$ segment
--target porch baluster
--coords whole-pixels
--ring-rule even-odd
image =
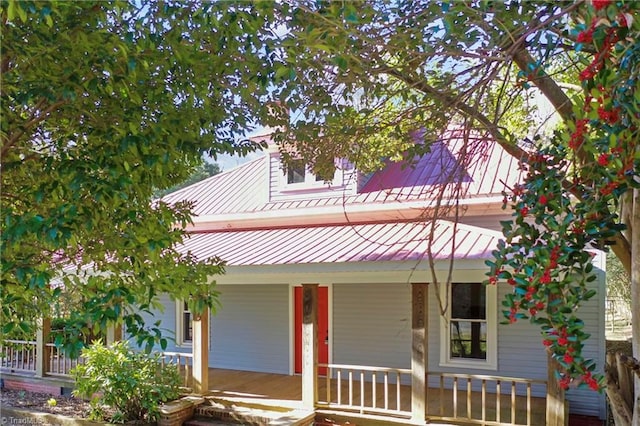
[[[376,408],[376,402],[377,397],[376,390],[376,386],[377,382],[376,378],[376,374],[374,371],[372,374],[372,402],[373,408]]]
[[[453,381],[453,391],[452,389],[453,395],[453,417],[457,417],[458,415],[458,403],[457,405],[458,399],[458,378],[454,376]]]
[[[467,407],[467,418],[471,419],[472,418],[471,407],[471,387],[472,389],[471,382],[471,378],[467,378],[467,403],[466,401]]]
[[[481,397],[482,401],[482,419],[483,423],[486,419],[486,381],[484,378],[482,381]]]
[[[361,409],[360,410],[361,414],[364,413],[365,390],[365,386],[364,384],[365,382],[364,371],[361,371],[360,374],[360,405]]]
[[[501,395],[501,381],[497,379],[496,386],[496,421],[499,422],[501,421],[500,405]]]
[[[342,384],[341,383],[342,369],[338,369],[337,374],[337,397],[338,401],[337,402],[338,404],[342,404],[341,391]]]
[[[516,384],[513,380],[511,383],[511,420],[512,424],[515,424],[516,420],[515,416],[516,414]]]

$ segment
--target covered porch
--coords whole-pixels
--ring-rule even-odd
[[[512,378],[434,373],[440,386],[427,388],[426,420],[493,425],[546,425],[546,398],[531,397],[531,388],[538,386],[544,387],[545,383]],[[402,384],[402,376],[409,375],[409,371],[359,366],[328,366],[330,374],[318,378],[318,397],[316,412],[329,418],[344,417],[356,419],[370,417],[412,423],[411,386]],[[209,369],[208,376],[210,385],[206,396],[209,403],[221,403],[231,408],[253,407],[280,409],[304,409],[303,402],[302,377],[278,374],[218,369]],[[529,393],[525,396],[515,395],[523,389]],[[395,380],[399,373],[401,381]]]
[[[179,352],[164,352],[165,362],[179,364],[184,375],[185,385],[195,393],[206,397],[208,403],[221,405],[230,409],[256,407],[267,410],[303,410],[329,416],[337,415],[384,419],[410,424],[424,424],[435,421],[465,424],[506,425],[566,425],[564,393],[555,385],[555,379],[550,368],[550,387],[545,381],[520,378],[430,371],[427,366],[427,312],[428,284],[415,282],[411,287],[411,368],[389,368],[377,366],[331,364],[318,362],[318,284],[304,284],[302,290],[302,375],[274,374],[209,368],[209,324],[207,312],[193,318],[193,341],[191,353]],[[47,320],[36,342],[16,342],[2,349],[3,370],[42,378],[68,375],[68,367],[64,355],[47,342]],[[111,341],[122,337],[120,329],[108,333]]]

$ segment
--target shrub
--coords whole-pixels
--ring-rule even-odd
[[[104,420],[103,404],[110,407],[116,412],[110,420],[114,422],[140,421],[152,422],[157,419],[159,403],[178,398],[181,379],[176,365],[161,366],[160,354],[150,354],[133,350],[126,341],[115,343],[107,348],[100,340],[88,348],[83,349],[82,354],[86,361],[72,371],[76,381],[75,395],[90,399],[92,408],[91,418],[95,420]]]

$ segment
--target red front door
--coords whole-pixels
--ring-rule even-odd
[[[318,287],[318,363],[328,363],[329,334],[328,319],[328,287]],[[295,360],[294,369],[296,374],[302,374],[302,287],[295,287],[294,290],[295,307],[294,311],[295,315],[295,340],[294,344],[295,352]],[[326,375],[326,368],[319,368],[319,375]]]

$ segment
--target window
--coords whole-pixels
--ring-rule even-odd
[[[480,283],[454,283],[450,285],[448,297],[449,306],[443,328],[441,350],[441,365],[493,369],[497,369],[497,350],[496,301],[495,286],[485,286]]]
[[[192,315],[189,309],[186,301],[177,301],[176,333],[176,343],[180,346],[191,345],[193,338],[193,326]]]
[[[325,182],[329,181],[333,186],[340,185],[343,182],[338,182],[335,175],[328,178],[324,178],[320,175],[316,175],[309,170],[304,160],[299,159],[297,160],[291,160],[284,171],[284,175],[286,179],[286,185],[295,187],[322,186],[324,187]]]
[[[306,167],[305,163],[301,160],[292,160],[290,164],[288,165],[287,170],[287,184],[301,183],[305,182]]]

